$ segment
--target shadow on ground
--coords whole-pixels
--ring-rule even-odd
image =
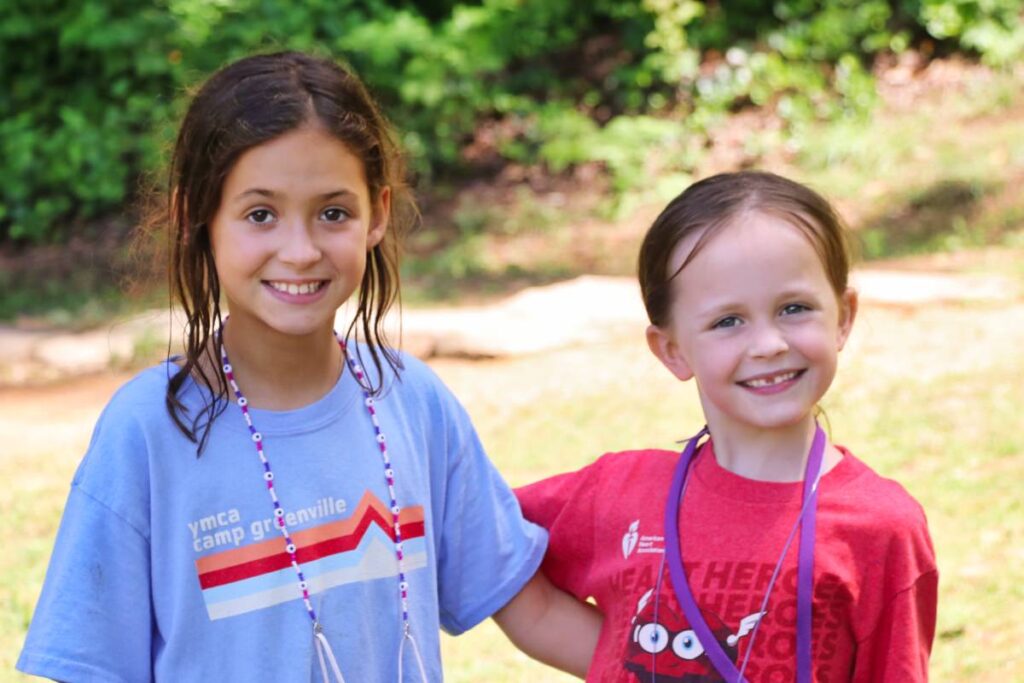
[[[874,214],[868,214],[860,223],[856,232],[863,258],[869,260],[930,252],[999,244],[1007,233],[1024,225],[1024,210],[1014,205],[1013,196],[1024,181],[1024,173],[1000,183],[988,183],[958,179],[945,179],[906,195],[902,202],[887,205]]]

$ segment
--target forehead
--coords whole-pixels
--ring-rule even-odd
[[[224,197],[228,199],[255,188],[268,190],[275,193],[299,197],[320,195],[324,193],[344,189],[357,194],[368,194],[364,166],[361,159],[344,143],[333,135],[318,127],[304,127],[288,132],[245,151],[234,164],[225,180]]]
[[[809,236],[802,228],[781,217],[766,212],[745,212],[706,233],[691,234],[676,246],[669,264],[670,274],[676,273],[672,287],[674,301],[698,302],[724,297],[757,296],[784,288],[831,288],[824,264]]]
[[[768,253],[780,252],[784,256],[788,254],[798,261],[811,254],[824,271],[825,267],[811,235],[794,221],[770,212],[758,210],[746,210],[718,225],[693,231],[687,235],[675,245],[668,266],[669,275],[678,274],[677,278],[698,263],[705,268],[716,263],[726,266],[740,267],[747,263],[756,263],[764,260]]]

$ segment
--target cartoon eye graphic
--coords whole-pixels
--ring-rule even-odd
[[[634,632],[634,640],[644,651],[652,654],[656,654],[662,651],[668,646],[669,642],[668,632],[666,628],[659,624],[655,623],[649,623],[637,627]]]
[[[672,645],[673,652],[682,659],[689,660],[693,660],[699,657],[704,653],[704,649],[692,629],[678,633],[673,640]]]

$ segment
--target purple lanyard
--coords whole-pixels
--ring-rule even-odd
[[[694,598],[685,573],[679,538],[678,518],[686,478],[699,441],[708,431],[705,426],[699,433],[689,440],[677,464],[669,492],[665,513],[666,551],[671,581],[683,610],[693,630],[715,668],[726,682],[746,683],[707,625]],[[798,683],[810,683],[812,679],[811,652],[811,627],[815,530],[817,499],[817,485],[824,452],[825,434],[817,424],[804,475],[798,562],[797,630],[796,654]]]

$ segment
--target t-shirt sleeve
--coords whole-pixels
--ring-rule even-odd
[[[594,562],[595,544],[594,498],[597,490],[596,473],[602,461],[578,471],[559,475],[516,489],[516,493],[526,518],[546,528],[549,534],[548,550],[542,566],[543,571],[553,584],[581,600],[586,600],[591,594],[588,577]]]
[[[885,491],[894,504],[891,514],[876,513],[876,536],[887,537],[884,558],[880,558],[881,575],[876,578],[882,600],[872,629],[858,638],[853,679],[856,683],[920,683],[928,680],[928,664],[936,626],[938,574],[934,551],[923,509],[898,485],[891,483]]]
[[[42,591],[17,667],[23,672],[62,681],[136,682],[151,680],[152,623],[149,580],[149,542],[124,519],[76,485],[71,489]]]
[[[884,608],[876,629],[866,641],[858,644],[854,681],[858,683],[915,683],[928,681],[928,663],[936,625],[938,575],[936,571],[930,571],[919,578],[913,585],[897,594]]]
[[[515,496],[486,455],[466,411],[438,380],[436,390],[442,412],[445,469],[443,482],[444,498],[438,557],[439,613],[442,628],[448,633],[456,635],[474,626],[507,604],[538,570],[546,545],[547,535],[543,529],[525,520]]]
[[[153,624],[150,572],[148,459],[145,436],[134,416],[140,392],[147,393],[146,385],[134,381],[119,391],[100,417],[87,452],[74,477],[55,542],[44,583],[17,667],[27,673],[65,681],[147,681],[152,679],[152,652],[159,637]]]

